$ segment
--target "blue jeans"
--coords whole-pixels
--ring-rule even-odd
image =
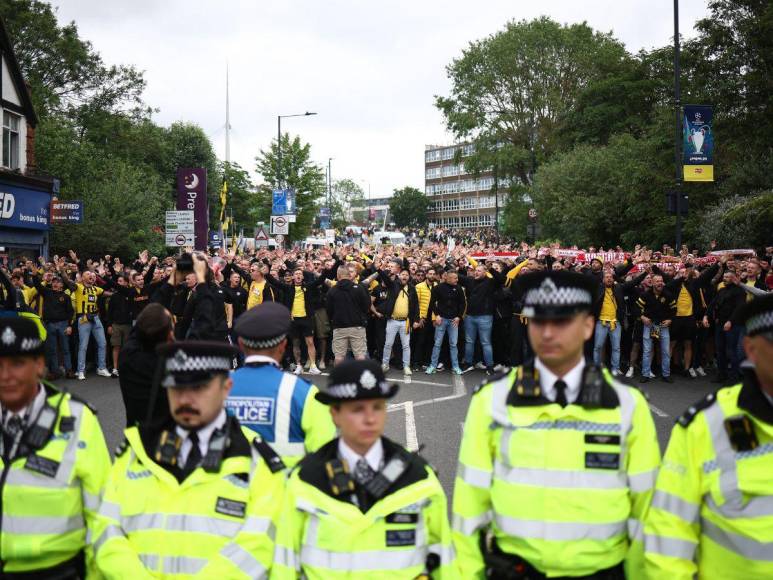
[[[386,333],[385,344],[382,356],[382,365],[388,365],[391,355],[392,349],[396,336],[400,336],[402,351],[402,356],[403,368],[410,367],[410,344],[409,335],[407,329],[407,323],[405,320],[399,321],[400,320],[388,319],[386,325]]]
[[[483,354],[484,364],[489,368],[493,366],[493,350],[491,340],[493,321],[493,315],[479,315],[473,316],[469,315],[464,318],[465,338],[465,352],[464,361],[471,364],[473,360],[476,335],[479,335]]]
[[[652,350],[653,350],[651,332],[653,326],[658,326],[660,333],[661,369],[663,378],[670,376],[670,338],[669,327],[664,327],[661,325],[643,325],[643,348],[642,375],[646,377],[652,374],[651,372]]]
[[[47,367],[51,373],[57,373],[59,369],[57,342],[60,341],[61,345],[61,349],[65,370],[69,372],[72,370],[72,364],[69,346],[69,337],[65,333],[69,325],[69,321],[60,321],[58,322],[46,322],[47,338],[45,343]]]
[[[596,321],[594,346],[593,355],[594,364],[598,366],[601,364],[601,352],[606,340],[609,335],[611,346],[611,369],[614,371],[620,371],[620,365],[621,341],[622,331],[620,323],[616,323],[614,331],[610,329],[610,323],[605,324],[600,321]]]
[[[448,331],[449,341],[449,348],[452,366],[454,368],[459,367],[457,347],[458,335],[458,327],[452,324],[453,320],[441,318],[440,325],[435,327],[435,336],[431,359],[431,367],[437,367],[444,336]]]
[[[740,377],[740,362],[744,359],[739,354],[739,350],[738,346],[741,341],[743,327],[732,325],[730,331],[725,331],[722,324],[717,323],[715,327],[715,344],[718,370],[718,374],[722,377],[727,377],[728,361],[729,360],[732,374],[734,379]]]
[[[81,322],[83,317],[78,317],[77,321],[79,337],[79,344],[77,368],[77,372],[81,373],[85,371],[86,359],[89,337],[93,334],[97,347],[97,370],[106,369],[106,341],[103,326],[99,316],[95,316],[92,321]]]

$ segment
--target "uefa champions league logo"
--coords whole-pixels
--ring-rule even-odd
[[[697,130],[693,128],[690,131],[690,136],[689,138],[692,143],[695,150],[695,154],[701,154],[706,134],[706,127],[704,126]],[[702,116],[700,112],[696,112],[695,116],[694,125],[702,125]]]

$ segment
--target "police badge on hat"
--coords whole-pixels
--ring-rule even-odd
[[[329,383],[324,392],[320,391],[315,395],[316,399],[324,404],[330,404],[348,401],[371,399],[387,399],[393,397],[399,389],[398,385],[388,383],[382,370],[378,363],[372,360],[356,360],[344,362],[334,367],[330,375]]]
[[[44,342],[40,336],[40,332],[37,325],[31,320],[20,316],[14,316],[6,318],[0,318],[0,356],[17,356],[24,355],[35,356],[44,354]]]
[[[597,281],[590,276],[568,271],[547,271],[531,273],[521,276],[517,280],[517,287],[523,291],[524,299],[523,316],[538,319],[556,319],[570,317],[581,312],[591,312],[598,285]]]

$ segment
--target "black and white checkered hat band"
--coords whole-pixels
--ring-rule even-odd
[[[232,368],[232,359],[228,357],[212,356],[176,356],[166,360],[166,371],[170,373],[193,372],[207,372],[218,371],[229,372]]]
[[[357,397],[358,391],[358,383],[343,383],[328,387],[327,394],[331,397],[338,399],[353,399]],[[383,381],[378,385],[382,393],[386,395],[390,390],[390,386],[387,382]]]
[[[33,351],[38,349],[42,346],[42,341],[38,339],[30,338],[25,338],[21,340],[20,351]]]
[[[538,288],[534,288],[529,290],[526,295],[524,303],[528,306],[544,306],[548,307],[590,305],[592,304],[592,298],[590,292],[584,289],[575,287],[569,287],[555,288],[555,286],[547,287],[544,283]]]
[[[747,334],[751,334],[759,332],[764,332],[773,330],[773,311],[767,311],[751,317],[747,320],[746,325]]]
[[[265,349],[272,348],[276,346],[282,342],[286,338],[286,334],[282,334],[278,336],[273,338],[262,340],[249,339],[242,336],[240,337],[245,347],[253,349]]]

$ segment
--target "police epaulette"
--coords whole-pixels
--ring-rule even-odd
[[[490,376],[486,377],[486,379],[477,385],[473,389],[473,394],[477,393],[481,390],[487,385],[503,378],[506,377],[509,371],[505,372],[501,372],[495,373]]]
[[[683,427],[688,427],[700,411],[705,410],[716,402],[717,398],[716,393],[710,393],[700,401],[692,405],[677,419],[677,423]]]
[[[69,391],[62,391],[69,395],[71,399],[80,403],[87,407],[94,415],[97,415],[98,413],[97,409],[90,403],[84,399],[76,395]]]
[[[271,446],[260,437],[256,437],[253,441],[253,446],[258,452],[266,463],[271,472],[274,473],[285,470],[286,466],[281,458]]]
[[[117,458],[122,456],[128,448],[129,447],[129,443],[127,438],[124,438],[120,444],[116,447],[115,452],[115,457]]]

